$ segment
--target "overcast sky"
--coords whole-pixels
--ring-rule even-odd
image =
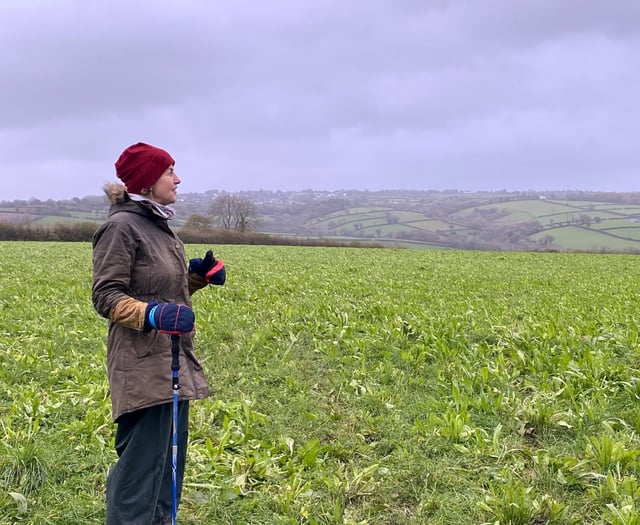
[[[639,190],[640,84],[640,0],[0,0],[0,157],[3,163],[1,200],[67,198],[101,194],[103,183],[115,180],[114,162],[125,147],[140,140],[165,148],[176,158],[176,171],[182,179],[181,191],[276,189],[382,189],[539,190],[562,189],[621,191]]]

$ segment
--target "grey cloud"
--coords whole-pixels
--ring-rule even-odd
[[[636,99],[640,81],[634,65],[640,48],[640,5],[630,0],[438,0],[272,0],[268,2],[179,0],[88,2],[76,0],[28,0],[1,3],[0,62],[0,152],[16,174],[58,177],[75,173],[91,191],[112,175],[113,161],[124,146],[141,139],[168,148],[178,160],[186,188],[348,187],[523,188],[631,189],[638,164],[633,145],[639,130]]]

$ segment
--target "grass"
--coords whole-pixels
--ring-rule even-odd
[[[546,523],[631,524],[640,519],[638,381],[638,307],[634,285],[640,275],[637,257],[622,255],[554,254],[240,246],[214,247],[228,266],[228,284],[196,294],[197,344],[214,396],[194,404],[184,499],[179,523],[276,524],[533,524]],[[103,523],[104,477],[115,458],[105,366],[105,323],[90,307],[91,255],[89,244],[0,243],[0,361],[0,523]],[[205,246],[187,246],[190,256],[202,256]]]

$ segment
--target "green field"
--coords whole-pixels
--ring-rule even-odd
[[[640,411],[640,367],[637,284],[640,279],[640,259],[633,255],[237,246],[214,247],[227,264],[228,282],[224,287],[204,290],[194,297],[197,347],[212,388],[213,398],[193,404],[189,457],[179,524],[343,524],[347,525],[426,524],[597,524],[628,525],[640,523]],[[115,457],[105,365],[106,322],[91,307],[91,248],[87,243],[14,243],[0,244],[0,524],[103,524],[104,478]],[[187,245],[189,256],[201,256],[206,247]]]
[[[537,239],[549,234],[553,236],[555,245],[561,246],[565,249],[569,250],[592,251],[596,252],[604,249],[621,251],[638,249],[638,240],[626,239],[608,235],[595,228],[593,230],[584,228],[569,226],[565,226],[546,230],[531,237]],[[614,230],[610,233],[632,237],[632,232],[624,232],[624,230]]]

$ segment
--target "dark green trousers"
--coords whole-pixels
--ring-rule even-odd
[[[172,508],[172,402],[125,414],[118,419],[115,441],[115,448],[119,458],[108,474],[106,488],[106,525],[170,525]],[[178,451],[177,474],[178,502],[181,495],[188,437],[188,401],[180,401],[178,413]]]

